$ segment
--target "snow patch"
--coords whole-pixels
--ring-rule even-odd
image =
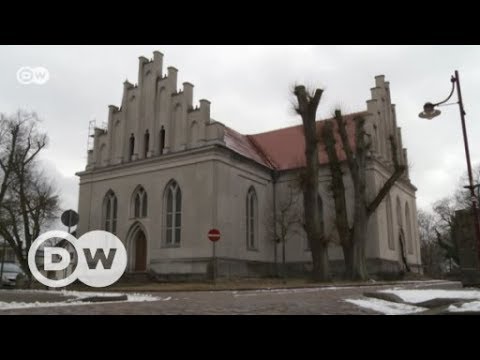
[[[472,311],[476,311],[480,312],[480,301],[475,301],[467,303],[461,305],[461,306],[454,305],[450,305],[448,308],[448,311],[453,312],[459,312]]]
[[[378,292],[389,293],[399,296],[403,301],[415,304],[421,302],[426,301],[437,298],[448,298],[473,300],[477,299],[480,300],[480,290],[452,290],[430,289],[418,289],[414,290],[406,289],[388,289],[386,290],[381,290]]]
[[[64,296],[72,296],[76,298],[67,302],[66,301],[56,302],[35,302],[31,303],[17,302],[0,302],[0,310],[20,309],[31,308],[45,308],[52,307],[73,306],[97,304],[107,304],[116,303],[120,301],[107,301],[99,303],[78,301],[84,298],[91,297],[116,297],[126,295],[128,300],[120,302],[140,302],[163,301],[167,301],[171,300],[171,297],[163,298],[153,296],[149,294],[145,294],[131,293],[133,294],[117,293],[91,292],[68,291],[66,290],[57,291],[37,290],[20,290],[17,292],[32,293],[32,292],[41,293],[56,294]]]
[[[365,308],[387,315],[403,315],[415,313],[427,310],[426,308],[403,304],[386,301],[385,300],[370,298],[372,299],[349,299],[345,300],[345,301],[356,305]]]

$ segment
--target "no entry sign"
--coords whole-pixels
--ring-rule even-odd
[[[208,237],[210,241],[215,242],[219,241],[221,237],[220,232],[218,229],[211,229],[208,233]]]

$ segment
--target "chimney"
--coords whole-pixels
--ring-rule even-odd
[[[187,106],[188,110],[189,109],[193,107],[193,91],[194,85],[188,82],[184,82],[183,85],[183,90],[184,96]]]
[[[201,118],[204,122],[206,124],[210,123],[210,108],[211,102],[207,100],[203,99],[199,101],[200,103],[200,108]]]
[[[172,92],[176,93],[177,91],[177,81],[178,71],[176,68],[172,67],[168,67],[168,77],[169,83],[171,87]]]
[[[163,59],[164,55],[160,52],[158,51],[154,51],[154,58],[153,63],[154,61],[155,76],[161,78],[163,77]]]
[[[144,75],[144,67],[149,61],[146,57],[142,56],[140,57],[139,58],[139,64],[138,83],[138,87],[141,88],[142,88]]]
[[[379,76],[375,76],[375,79],[376,87],[384,87],[385,85],[385,75],[377,75]]]

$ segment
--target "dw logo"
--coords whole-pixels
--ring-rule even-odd
[[[42,85],[46,84],[49,80],[50,76],[48,69],[41,67],[36,67],[34,68],[25,66],[20,68],[17,72],[17,79],[20,84],[25,85],[33,84]]]
[[[42,284],[54,288],[67,286],[78,279],[86,285],[97,288],[109,286],[117,281],[123,274],[126,268],[127,262],[126,250],[121,240],[111,233],[103,231],[94,231],[86,233],[77,240],[73,235],[63,231],[50,231],[38,237],[31,246],[28,255],[28,264],[33,276]],[[39,265],[43,265],[44,273],[63,271],[67,274],[70,268],[72,272],[66,277],[59,279],[52,279],[44,275],[39,269]],[[36,254],[43,249],[43,264],[39,261],[40,257]],[[54,247],[46,242],[56,239]]]

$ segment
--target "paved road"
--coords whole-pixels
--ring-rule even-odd
[[[344,299],[361,297],[363,292],[389,288],[393,286],[365,286],[363,287],[349,287],[263,290],[249,291],[227,291],[150,293],[159,299],[151,302],[131,302],[38,308],[3,310],[0,314],[74,314],[131,315],[135,314],[148,315],[316,315],[339,314],[369,315],[378,313],[371,310],[361,308],[344,301]],[[450,282],[416,282],[418,283],[402,284],[401,288],[459,288],[461,284]]]

